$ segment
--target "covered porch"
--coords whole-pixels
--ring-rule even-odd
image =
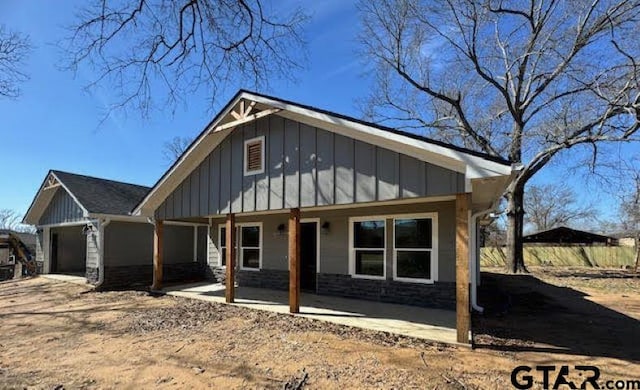
[[[423,308],[403,305],[303,293],[300,298],[300,304],[298,315],[316,320],[370,330],[388,332],[400,335],[450,344],[457,344],[456,333],[456,312],[448,310]],[[236,287],[234,305],[253,309],[285,314],[290,312],[287,292],[282,291],[247,287]],[[165,292],[169,295],[220,303],[225,303],[225,285],[218,283],[198,283],[166,287]]]
[[[236,214],[226,214],[225,229],[225,243],[233,243],[226,246],[224,256],[226,262],[224,284],[214,284],[165,289],[173,294],[217,300],[280,312],[286,312],[323,320],[333,318],[332,322],[395,333],[449,343],[470,344],[470,311],[469,292],[470,272],[469,239],[470,193],[460,193],[455,198],[455,280],[455,311],[439,310],[345,298],[335,298],[322,295],[308,294],[301,295],[301,210],[297,208],[289,209],[288,228],[286,234],[288,273],[288,292],[242,287],[238,288],[235,282],[237,265],[236,246]],[[152,289],[158,291],[163,289],[163,241],[165,221],[156,218],[154,236],[154,275]]]

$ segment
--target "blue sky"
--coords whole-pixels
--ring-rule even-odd
[[[0,2],[0,23],[6,24],[8,28],[29,34],[34,47],[26,71],[32,78],[22,86],[23,94],[18,100],[0,100],[0,128],[4,149],[0,155],[0,164],[4,167],[14,167],[9,174],[0,174],[0,208],[9,208],[25,213],[48,169],[58,169],[152,186],[169,165],[162,155],[162,144],[175,136],[195,137],[210,120],[213,114],[206,96],[194,96],[187,107],[180,106],[174,114],[156,111],[152,117],[144,120],[132,113],[126,116],[117,114],[100,125],[106,105],[114,102],[102,93],[87,94],[82,88],[91,79],[86,70],[75,79],[73,74],[59,70],[60,55],[54,44],[66,34],[63,27],[73,22],[75,4],[71,1],[64,2],[7,0]],[[268,93],[352,115],[359,115],[353,100],[366,92],[366,81],[361,75],[359,63],[354,56],[357,25],[354,5],[340,0],[309,3],[313,17],[307,31],[309,50],[308,69],[298,76],[299,83],[286,82],[273,84]],[[221,96],[217,101],[218,106],[223,106],[239,86],[229,88],[227,96]]]
[[[25,70],[32,78],[23,85],[23,95],[17,100],[0,100],[0,134],[3,140],[0,164],[6,169],[0,177],[0,208],[10,208],[24,214],[49,168],[152,186],[169,165],[162,155],[162,144],[176,136],[195,137],[210,120],[213,115],[207,96],[192,96],[187,107],[180,106],[173,114],[156,110],[151,117],[143,120],[132,112],[127,116],[116,114],[100,126],[106,105],[114,101],[104,93],[86,93],[83,89],[91,76],[85,68],[75,79],[73,74],[59,70],[60,55],[54,44],[65,35],[64,26],[73,23],[76,2],[4,0],[0,2],[0,22],[9,28],[29,34],[34,47]],[[312,17],[306,32],[309,51],[308,68],[297,76],[299,82],[295,84],[288,82],[274,83],[268,93],[288,99],[354,116],[361,116],[355,100],[365,97],[372,84],[363,72],[355,37],[358,31],[356,7],[347,0],[307,1]],[[563,164],[553,164],[536,180],[542,182],[562,178],[575,187],[585,186],[579,174],[568,177]],[[608,196],[601,196],[598,191],[592,191],[580,201],[596,203],[603,213],[610,213],[612,201]],[[218,108],[224,104],[240,86],[231,86],[225,95],[217,99]]]

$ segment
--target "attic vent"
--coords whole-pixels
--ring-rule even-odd
[[[250,140],[246,140],[244,144],[245,148],[244,172],[245,176],[247,175],[252,175],[259,174],[264,172],[264,135]]]

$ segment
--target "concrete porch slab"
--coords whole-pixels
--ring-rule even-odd
[[[89,284],[86,278],[82,276],[77,275],[65,274],[41,274],[38,276],[49,279],[60,281],[72,283],[84,285]]]
[[[432,309],[410,306],[311,294],[302,292],[301,297],[300,316],[333,323],[377,331],[383,331],[443,343],[456,344],[456,311]],[[261,310],[289,314],[288,293],[284,291],[244,287],[236,287],[235,305]],[[225,303],[225,286],[219,283],[213,284],[199,283],[166,287],[164,291],[169,295],[198,299],[212,302]]]

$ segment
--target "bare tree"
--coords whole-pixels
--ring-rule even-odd
[[[549,162],[564,150],[581,145],[592,147],[595,154],[599,142],[631,140],[640,127],[639,67],[635,59],[640,58],[640,40],[628,38],[640,29],[640,0],[599,0],[587,2],[580,0],[520,0],[507,2],[498,0],[362,0],[359,4],[363,26],[361,43],[365,54],[375,65],[377,84],[367,102],[367,112],[374,120],[396,124],[401,127],[423,129],[427,135],[472,148],[523,165],[506,191],[508,224],[507,233],[508,266],[512,272],[527,271],[523,260],[524,194],[526,183]]]
[[[24,71],[25,61],[31,50],[31,45],[28,37],[15,31],[9,31],[5,25],[0,25],[0,97],[16,99],[21,93],[20,85],[29,79],[28,74]]]
[[[184,137],[176,136],[171,139],[163,144],[163,156],[166,161],[171,164],[177,160],[184,152],[191,143],[191,139]]]
[[[15,231],[20,232],[27,232],[32,233],[36,230],[32,226],[28,225],[21,224],[22,217],[19,213],[14,210],[10,209],[0,209],[0,229],[6,229]]]
[[[550,184],[538,185],[528,184],[525,196],[525,222],[537,231],[541,231],[578,222],[593,223],[596,216],[596,214],[592,205],[581,205],[577,203],[577,196],[575,192],[563,182],[559,184]]]
[[[494,219],[490,224],[481,226],[480,235],[482,241],[480,246],[487,247],[500,247],[504,245],[506,241],[506,233],[503,225],[499,219]]]
[[[20,216],[15,210],[7,209],[0,209],[0,229],[6,229],[13,230],[20,222]]]
[[[70,27],[70,35],[63,47],[69,68],[76,71],[82,63],[91,66],[98,76],[87,86],[90,90],[102,84],[118,97],[110,108],[134,108],[144,115],[156,104],[156,97],[172,108],[181,101],[186,104],[195,91],[202,89],[213,100],[225,86],[241,83],[256,88],[267,87],[272,78],[292,79],[295,70],[301,67],[304,57],[304,43],[300,32],[307,18],[300,9],[286,10],[273,8],[261,0],[92,0],[78,13],[78,23]]]

